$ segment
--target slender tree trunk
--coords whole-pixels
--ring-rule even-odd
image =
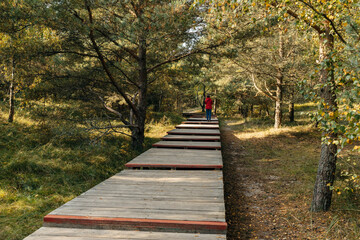
[[[158,112],[161,112],[162,103],[162,99],[163,97],[161,94],[158,104]]]
[[[202,112],[205,112],[205,106],[206,92],[206,87],[204,83],[203,88],[203,99]]]
[[[275,119],[274,128],[280,128],[282,123],[282,110],[283,90],[283,71],[282,67],[278,67],[278,73],[276,79],[276,92],[275,111]],[[283,35],[281,30],[280,29],[279,36],[279,56],[281,60],[282,61],[284,57],[284,48]]]
[[[217,90],[215,89],[214,103],[214,113],[216,116],[217,108],[217,97],[216,99]]]
[[[265,105],[266,115],[268,118],[270,116],[270,112],[268,106],[269,105]]]
[[[321,148],[321,154],[317,174],[311,207],[311,211],[317,212],[318,211],[326,211],[330,208],[332,197],[332,192],[330,189],[329,185],[333,185],[334,179],[335,178],[337,146],[334,144],[322,143]],[[328,112],[330,111],[335,112],[337,109],[336,98],[333,69],[333,64],[331,60],[330,54],[333,49],[334,43],[334,38],[328,27],[323,34],[320,34],[320,39],[319,58],[321,66],[320,75],[320,81],[323,86],[321,90],[321,97],[328,108],[324,108],[323,110]],[[327,137],[331,141],[337,137],[336,134],[329,132],[323,132],[323,137]]]
[[[289,104],[289,120],[290,122],[294,122],[294,104],[295,103],[291,102]]]
[[[14,81],[14,63],[12,60],[11,65],[12,65],[11,68],[10,85],[9,90],[9,111],[8,122],[13,122],[14,118],[15,110],[15,97],[14,88],[15,90]]]

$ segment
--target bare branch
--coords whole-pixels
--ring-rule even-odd
[[[107,66],[105,60],[105,59],[100,50],[100,49],[95,40],[94,34],[92,26],[91,27],[89,37],[97,54],[100,61],[108,77],[113,85],[125,100],[129,107],[133,110],[135,115],[139,118],[140,113],[136,107],[126,95],[125,93],[117,83]],[[87,1],[85,0],[86,7],[88,12],[89,21],[91,25],[93,24],[93,20],[92,13],[90,6],[89,6]]]
[[[256,83],[254,74],[252,73],[251,72],[251,76],[253,83],[254,87],[261,93],[262,93],[271,99],[275,101],[276,101],[276,98],[270,94],[264,91],[258,87]]]
[[[178,61],[184,58],[194,54],[203,53],[208,53],[204,50],[212,49],[220,46],[226,43],[224,42],[226,41],[222,41],[221,43],[213,45],[211,45],[203,49],[199,49],[192,51],[189,52],[184,54],[174,56],[170,58],[169,59],[157,64],[156,65],[152,67],[147,70],[148,73],[153,71],[157,68],[165,64]]]
[[[97,31],[103,35],[103,36],[109,40],[118,47],[123,50],[130,54],[130,56],[132,56],[137,62],[139,58],[136,54],[136,52],[132,51],[132,50],[121,45],[113,39],[110,36],[100,29],[96,28],[96,32]]]

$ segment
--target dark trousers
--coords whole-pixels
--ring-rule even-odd
[[[206,118],[209,122],[211,119],[211,111],[213,110],[210,109],[206,109]]]

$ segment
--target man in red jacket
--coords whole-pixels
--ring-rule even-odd
[[[213,102],[209,95],[208,95],[206,99],[205,98],[206,110],[206,117],[207,121],[210,121],[211,120],[211,116],[212,106]]]

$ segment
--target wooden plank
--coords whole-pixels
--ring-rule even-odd
[[[168,132],[166,132],[170,135],[175,135],[173,134],[182,135],[201,135],[216,136],[220,136],[220,131],[217,129],[175,129]]]
[[[184,232],[191,232],[195,233],[199,232],[204,233],[218,233],[220,234],[225,233],[227,226],[226,222],[200,221],[185,221],[162,219],[151,219],[129,218],[100,217],[68,215],[48,215],[44,217],[44,227],[49,227],[60,226],[65,227],[76,226],[86,228],[100,227],[102,229],[116,229],[120,226],[126,230],[131,230],[136,229],[148,231],[165,231],[169,232],[173,231],[178,232],[180,228]]]
[[[181,124],[176,126],[177,129],[219,129],[219,125],[213,124],[205,124],[207,125],[203,124]]]
[[[180,149],[165,149],[151,148],[139,156],[138,157],[146,155],[147,156],[151,156],[155,157],[160,156],[178,156],[176,157],[183,156],[189,157],[200,156],[213,157],[217,157],[221,158],[222,156],[220,151],[204,150],[196,150],[188,149],[184,150]]]
[[[121,202],[133,202],[134,200],[138,201],[139,200],[145,200],[151,202],[161,201],[166,202],[183,202],[186,197],[182,196],[149,196],[138,195],[138,196],[131,195],[131,196],[125,194],[118,196],[105,196],[98,194],[84,194],[79,196],[76,198],[78,199],[84,198],[84,201],[91,201],[92,199],[107,200],[110,202],[113,201],[120,201],[120,197],[121,198]],[[223,199],[216,196],[211,197],[211,198],[203,196],[199,196],[201,197],[193,197],[192,199],[188,199],[188,203],[220,203],[224,200]]]
[[[130,161],[125,166],[129,168],[151,168],[162,169],[166,168],[183,169],[222,169],[223,166],[221,153],[220,151],[206,150],[178,149],[156,148],[152,148]]]
[[[129,163],[125,165],[127,168],[138,169],[148,168],[149,169],[179,169],[183,170],[190,169],[201,169],[203,170],[208,169],[221,170],[223,167],[223,165],[200,164],[171,164],[167,163],[161,164],[155,164],[145,163],[137,164],[133,163]]]
[[[185,135],[167,135],[163,137],[162,140],[167,141],[220,141],[220,136],[203,136]]]
[[[152,145],[153,147],[162,148],[176,148],[195,149],[213,149],[217,150],[221,149],[221,143],[219,142],[205,142],[195,141],[197,142],[191,141],[160,141]]]
[[[191,117],[186,120],[190,121],[207,121],[206,118],[196,117]],[[213,117],[212,118],[210,121],[218,121],[218,119]]]
[[[182,124],[217,124],[218,126],[219,122],[214,120],[215,121],[183,121]]]
[[[44,226],[87,227],[95,228],[128,229],[166,231],[216,233],[226,233],[225,211],[223,197],[222,175],[221,171],[196,171],[196,175],[190,171],[142,170],[125,170],[120,173],[99,184],[76,198],[57,209],[44,218]]]
[[[161,232],[139,231],[110,230],[102,229],[90,229],[68,228],[43,227],[38,230],[23,240],[106,240],[117,240],[121,239],[134,240],[198,240],[213,240],[226,239],[226,236],[222,234],[205,234],[183,233]]]

